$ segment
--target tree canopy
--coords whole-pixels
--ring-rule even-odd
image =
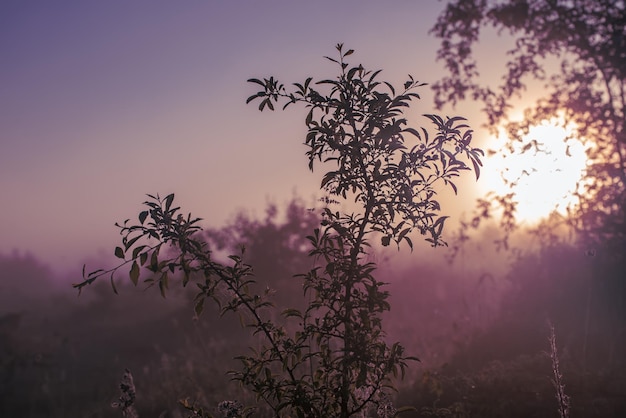
[[[434,85],[437,106],[468,100],[479,101],[484,104],[488,127],[494,132],[501,126],[505,129],[509,141],[503,152],[513,153],[514,143],[527,150],[533,146],[525,137],[531,127],[547,120],[560,120],[563,125],[571,128],[565,141],[579,140],[585,145],[588,163],[576,193],[579,202],[568,210],[567,223],[575,228],[589,245],[612,248],[622,252],[626,241],[626,212],[624,208],[626,197],[626,95],[625,91],[626,69],[626,18],[624,1],[603,0],[455,0],[448,3],[432,30],[433,34],[442,40],[437,58],[443,61],[448,72],[447,76]],[[475,51],[482,30],[489,27],[510,35],[515,42],[503,59],[506,63],[501,85],[493,85],[480,78]],[[523,121],[510,120],[511,103],[523,94],[529,80],[545,82],[545,95],[525,111]],[[502,201],[510,201],[510,195]]]

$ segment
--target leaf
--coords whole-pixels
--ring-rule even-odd
[[[334,85],[336,86],[340,84],[337,81],[329,79],[325,79],[317,82],[315,83],[320,85],[323,84],[327,84]]]
[[[200,316],[203,310],[204,306],[204,301],[205,301],[204,297],[201,297],[195,304],[194,309],[196,316]]]
[[[116,247],[114,253],[117,258],[124,259],[124,251],[120,246]]]
[[[406,241],[409,246],[411,250],[412,252],[413,250],[413,245],[412,241],[408,236],[404,236],[405,241]]]
[[[174,194],[173,193],[166,196],[165,201],[165,212],[167,212],[169,211],[174,198]]]
[[[149,213],[148,211],[142,211],[139,215],[138,217],[141,224],[142,225],[143,225],[145,220],[147,217]]]
[[[452,187],[452,188],[456,196],[457,193],[458,195],[457,187],[453,182],[449,181],[446,182]]]
[[[437,237],[441,235],[444,226],[445,220],[450,217],[448,216],[442,216],[435,221],[432,227],[432,229]]]
[[[482,164],[480,161],[473,158],[471,158],[472,163],[476,174],[476,180],[478,180],[480,175],[480,169],[479,165],[483,165]]]
[[[250,78],[252,79],[248,79],[247,82],[254,83],[255,83],[265,88],[265,82],[264,84],[261,80],[254,78]]]
[[[327,173],[326,173],[324,177],[321,182],[321,186],[319,187],[323,188],[339,174],[337,171],[331,171]]]
[[[112,273],[110,277],[110,282],[113,290],[116,295],[119,294],[114,281],[114,274]]]
[[[141,251],[145,248],[146,248],[146,245],[141,245],[139,246],[134,248],[132,254],[132,259],[136,259]]]
[[[403,230],[398,234],[398,241],[401,241],[407,234],[410,230],[412,228],[407,228]]]
[[[390,89],[391,93],[391,94],[395,96],[395,90],[391,83],[385,81],[384,84]]]
[[[133,237],[131,240],[127,241],[124,245],[126,251],[128,251],[130,247],[132,247],[133,244],[143,236],[140,235]],[[135,257],[134,255],[133,258]]]
[[[140,269],[138,264],[137,261],[134,261],[130,270],[129,275],[132,282],[136,287],[137,285],[140,273]]]
[[[354,67],[350,69],[347,74],[347,78],[348,80],[352,80],[354,76],[354,75],[359,69],[359,67]]]
[[[381,242],[383,246],[389,246],[391,237],[387,235],[387,236],[382,237]]]
[[[387,202],[387,209],[390,216],[391,221],[393,222],[395,217],[395,213],[393,205],[390,201],[388,204]]]
[[[305,93],[305,89],[303,85],[299,83],[296,82],[292,84],[297,87],[299,89],[300,93]]]
[[[156,273],[159,269],[158,255],[156,250],[152,252],[149,269],[154,272]]]
[[[183,287],[186,287],[189,282],[190,278],[190,271],[187,269],[189,268],[184,267],[183,270],[183,277],[182,281]]]
[[[372,83],[379,73],[381,73],[382,70],[378,70],[374,72],[370,77],[368,81],[370,83]]]
[[[167,271],[163,272],[159,281],[159,287],[161,295],[164,299],[166,296],[166,291],[168,288],[168,275]]]
[[[327,264],[326,269],[326,273],[330,276],[332,276],[334,274],[335,268],[335,263],[331,262]]]
[[[287,317],[295,317],[302,318],[302,313],[297,309],[291,308],[287,308],[289,309],[286,309],[282,312],[282,316]]]
[[[444,121],[443,120],[440,116],[432,114],[425,114],[422,116],[424,116],[430,119],[433,123],[439,127],[441,127],[445,125]]]
[[[343,57],[348,56],[354,53],[355,51],[353,49],[349,49],[344,55],[345,56]]]
[[[446,120],[446,125],[447,127],[451,127],[454,126],[454,122],[459,121],[466,121],[467,119],[463,117],[459,116],[455,116],[457,117],[448,118],[447,122]],[[463,127],[463,125],[459,126],[457,127]]]
[[[248,104],[255,99],[260,97],[264,97],[265,95],[265,93],[264,92],[260,92],[258,93],[253,95],[247,98],[246,103],[247,104]]]
[[[305,124],[308,126],[310,126],[313,118],[313,109],[314,111],[313,107],[308,113],[306,118],[305,120]],[[309,136],[311,133],[310,131],[308,135],[307,133],[307,144],[309,141]],[[315,137],[315,132],[313,132],[313,137]]]
[[[411,406],[404,406],[402,407],[397,408],[396,413],[399,414],[406,412],[413,412],[418,410],[415,407]]]

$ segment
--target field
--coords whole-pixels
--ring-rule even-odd
[[[560,245],[520,258],[505,272],[490,274],[490,266],[449,265],[424,261],[415,254],[411,258],[381,257],[378,275],[388,281],[392,308],[384,319],[389,341],[399,341],[422,362],[414,362],[404,380],[398,382],[394,405],[415,407],[401,416],[472,417],[559,417],[553,369],[554,357],[558,358],[564,393],[569,397],[572,417],[617,417],[626,415],[626,362],[623,266],[607,257],[581,254],[581,249]],[[164,300],[155,289],[134,288],[127,280],[119,279],[117,296],[105,279],[77,295],[67,278],[55,276],[33,256],[15,254],[0,258],[0,352],[1,356],[0,415],[10,417],[119,417],[122,413],[111,406],[120,395],[118,385],[126,368],[131,371],[137,391],[136,407],[140,417],[187,417],[179,399],[206,406],[218,417],[216,407],[222,400],[237,400],[249,406],[255,405],[254,396],[230,381],[226,371],[239,367],[233,356],[244,353],[257,343],[234,315],[220,318],[212,307],[195,319],[191,302],[192,292],[174,291]],[[302,219],[297,222],[247,222],[249,236],[240,238],[248,243],[251,263],[257,263],[257,282],[276,288],[275,303],[280,306],[300,299],[299,283],[288,272],[306,267],[306,256],[289,237]],[[283,254],[284,263],[267,262],[270,254]],[[549,320],[554,326],[555,344],[551,350]],[[261,403],[253,416],[264,416]]]

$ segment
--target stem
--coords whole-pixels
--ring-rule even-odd
[[[256,308],[251,305],[236,285],[237,278],[231,278],[220,269],[214,268],[213,270],[242,303],[242,304],[254,318],[256,328],[260,328],[270,343],[274,351],[277,355],[281,363],[285,364],[285,358],[282,353],[271,333],[260,316]],[[290,382],[294,386],[299,382],[293,372],[293,368],[287,366],[286,370],[289,376]],[[197,255],[202,259],[203,263],[206,263],[211,266],[214,263],[203,253]],[[264,396],[262,396],[265,402],[273,409],[275,408],[270,401]]]
[[[358,266],[358,259],[361,247],[366,231],[366,227],[369,223],[369,219],[372,212],[375,197],[373,191],[373,187],[367,172],[367,168],[361,157],[360,146],[357,150],[359,156],[358,161],[365,187],[368,196],[364,215],[357,234],[356,238],[350,251],[350,265],[348,278],[347,278],[344,291],[345,305],[345,312],[344,323],[345,329],[342,378],[341,397],[341,413],[342,417],[347,417],[350,415],[348,409],[348,404],[350,396],[350,389],[351,381],[349,373],[349,355],[354,351],[353,347],[352,322],[351,318],[352,310],[351,292],[356,280],[355,274]],[[349,117],[349,123],[354,135],[354,143],[359,144],[361,135],[359,130],[353,117]],[[351,96],[347,91],[347,100],[350,100]]]

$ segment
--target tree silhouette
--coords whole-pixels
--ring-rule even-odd
[[[530,127],[556,117],[563,117],[563,124],[573,127],[565,141],[578,140],[583,142],[587,149],[588,166],[578,186],[578,204],[569,208],[567,222],[586,239],[587,245],[611,249],[614,254],[623,253],[626,237],[626,92],[626,18],[624,1],[607,0],[502,0],[498,1],[472,0],[457,0],[449,2],[431,31],[442,41],[437,57],[446,65],[449,75],[434,85],[437,106],[469,99],[482,101],[488,120],[488,126],[494,130],[503,125],[509,138],[508,152],[513,152],[514,144],[521,143],[523,149],[530,149],[532,144],[523,139]],[[506,55],[506,71],[501,85],[494,86],[479,77],[478,65],[472,49],[479,41],[481,28],[492,26],[500,32],[508,32],[514,39],[514,45]],[[544,80],[547,94],[524,112],[524,120],[517,122],[507,120],[512,99],[521,95],[528,79]],[[511,203],[513,195],[500,196],[501,202],[510,215],[515,211]],[[556,59],[560,65],[551,74],[546,62],[547,58]],[[515,225],[509,220],[505,225],[509,230]]]

